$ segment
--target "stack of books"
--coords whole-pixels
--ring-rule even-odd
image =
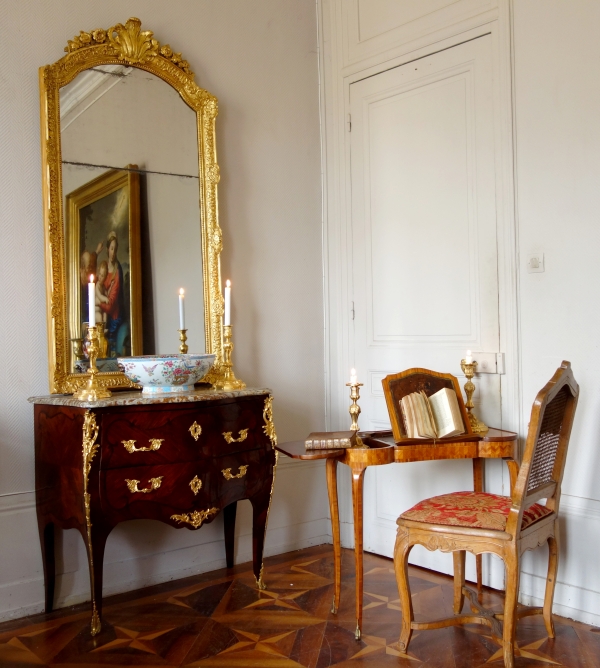
[[[353,431],[339,431],[335,432],[314,432],[309,435],[305,442],[306,449],[327,449],[348,448],[353,447],[356,443],[356,436],[357,432]]]

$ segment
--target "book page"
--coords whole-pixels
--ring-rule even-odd
[[[417,438],[435,438],[435,431],[432,425],[429,425],[429,412],[426,403],[426,398],[419,393],[416,392],[409,395],[411,401],[416,409],[417,425]]]
[[[412,438],[412,425],[410,416],[409,412],[408,401],[406,397],[401,398],[399,402],[400,406],[400,410],[403,421],[405,433],[407,438]]]
[[[435,424],[435,420],[432,412],[431,405],[427,396],[424,391],[421,390],[421,395],[423,399],[427,412],[427,424],[429,432],[432,434],[431,438],[437,438],[438,436],[437,430]]]
[[[453,391],[449,399],[449,403],[453,418],[454,423],[457,429],[461,429],[456,433],[461,434],[466,432],[463,421],[462,416],[456,395]]]
[[[447,388],[443,388],[429,398],[437,432],[439,438],[457,435],[464,433],[464,427],[456,395],[454,391]]]
[[[423,417],[423,408],[421,404],[422,399],[418,393],[413,393],[408,397],[411,402],[415,413],[416,423],[416,438],[425,438],[425,427]]]
[[[414,424],[414,418],[412,414],[412,408],[409,401],[408,396],[404,396],[400,401],[401,409],[403,416],[405,420],[405,424],[406,434],[408,438],[414,438],[415,429]]]

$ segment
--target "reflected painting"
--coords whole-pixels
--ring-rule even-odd
[[[68,255],[70,337],[74,345],[74,367],[81,371],[86,370],[85,341],[90,310],[88,285],[92,276],[95,286],[93,307],[100,338],[99,370],[112,370],[118,356],[140,355],[142,351],[141,310],[140,209],[139,178],[135,165],[129,165],[126,170],[111,170],[81,186],[67,195],[66,240]]]

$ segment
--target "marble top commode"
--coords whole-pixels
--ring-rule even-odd
[[[272,393],[269,388],[246,388],[241,390],[227,391],[208,389],[196,389],[188,393],[176,394],[169,394],[143,395],[141,391],[114,392],[111,397],[95,401],[85,401],[76,399],[72,394],[58,394],[30,397],[28,401],[35,404],[66,406],[81,408],[100,408],[121,406],[144,405],[199,402],[260,395]]]

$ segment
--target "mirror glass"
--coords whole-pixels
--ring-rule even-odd
[[[196,114],[170,85],[143,69],[121,65],[103,65],[84,71],[60,91],[62,181],[68,328],[70,341],[68,370],[83,373],[87,368],[84,346],[91,297],[96,322],[105,334],[97,364],[100,371],[117,371],[117,356],[175,353],[179,348],[179,290],[185,289],[185,323],[190,353],[205,352],[205,323],[198,155],[198,135]],[[90,291],[88,285],[92,273],[97,283]]]

